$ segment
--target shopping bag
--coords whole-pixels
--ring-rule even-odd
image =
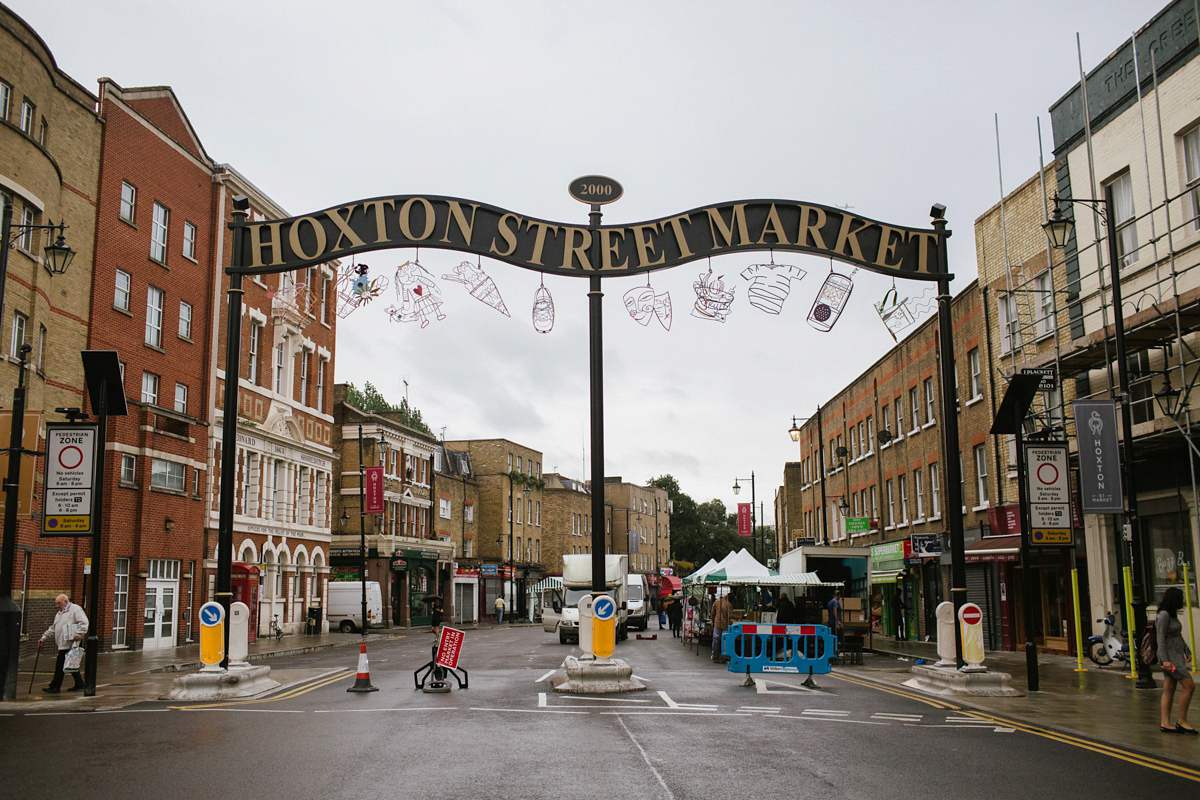
[[[67,653],[64,660],[64,671],[78,671],[82,663],[84,652],[79,643],[75,643]]]

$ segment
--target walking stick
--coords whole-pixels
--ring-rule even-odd
[[[37,665],[40,658],[40,651],[42,646],[43,640],[39,638],[38,645],[35,657],[35,662],[28,692],[26,693],[31,694],[36,675]]]

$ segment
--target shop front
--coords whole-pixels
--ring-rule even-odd
[[[496,617],[495,606],[496,599],[503,596],[503,579],[501,575],[501,565],[493,563],[480,565],[480,578],[482,586],[482,600],[479,618]]]
[[[907,539],[870,546],[870,578],[871,586],[869,602],[872,617],[871,622],[873,632],[902,639],[915,638],[916,633],[913,616],[911,612],[913,592],[905,565],[905,547]]]
[[[430,625],[432,604],[426,599],[436,595],[446,602],[442,578],[448,576],[449,554],[433,549],[406,549],[395,549],[390,562],[391,611],[394,624],[401,627],[417,627]]]
[[[458,567],[453,578],[453,594],[452,619],[455,624],[473,623],[479,621],[479,613],[480,569],[476,567]]]

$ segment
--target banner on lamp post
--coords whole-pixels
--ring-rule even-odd
[[[383,467],[366,467],[365,472],[365,494],[364,513],[371,514],[382,514],[384,510],[384,482]]]
[[[748,503],[737,503],[738,535],[744,537],[749,537],[753,535],[752,504]]]
[[[1073,404],[1078,442],[1081,504],[1083,513],[1124,513],[1124,499],[1116,416],[1116,405],[1114,401],[1078,401]]]

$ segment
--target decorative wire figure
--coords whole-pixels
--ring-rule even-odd
[[[798,266],[777,264],[773,260],[773,250],[769,263],[751,265],[741,272],[741,277],[751,282],[748,292],[748,298],[751,305],[768,314],[779,315],[783,304],[789,295],[793,281],[799,281],[805,277],[806,271]]]
[[[415,259],[398,266],[395,274],[396,294],[400,302],[399,306],[391,306],[386,310],[393,321],[402,322],[420,321],[420,328],[429,326],[431,315],[442,321],[446,316],[440,309],[442,302],[439,289],[433,281],[432,275]]]
[[[699,279],[692,284],[697,297],[692,310],[691,315],[698,318],[724,322],[730,311],[730,307],[734,299],[735,289],[726,290],[721,275],[713,279],[710,258],[710,265],[706,273],[699,275]]]
[[[548,333],[553,329],[555,318],[554,303],[550,293],[544,285],[544,276],[536,293],[532,310],[533,327],[540,333]]]
[[[917,298],[909,297],[899,299],[894,279],[892,287],[879,303],[873,305],[894,340],[898,341],[897,334],[914,324],[921,318],[932,311],[936,303],[935,287],[927,286]]]
[[[831,258],[830,263],[830,273],[820,289],[807,318],[808,323],[817,330],[824,332],[831,330],[842,312],[853,288],[852,277],[833,272],[833,262]],[[857,269],[850,274],[852,276]]]
[[[466,261],[460,263],[454,270],[453,274],[443,274],[441,279],[464,284],[468,289],[471,296],[497,310],[507,317],[511,317],[494,282],[482,269],[480,259],[475,266]]]
[[[350,313],[377,298],[384,292],[389,284],[388,278],[381,276],[373,278],[368,277],[369,266],[365,264],[355,264],[354,259],[342,268],[337,281],[338,306],[337,311],[339,318],[346,318]]]
[[[643,287],[636,287],[626,292],[623,297],[624,303],[631,317],[641,325],[646,326],[652,317],[656,317],[665,330],[670,330],[673,316],[672,306],[669,293],[656,294],[650,284],[649,274],[647,272],[647,284]]]

